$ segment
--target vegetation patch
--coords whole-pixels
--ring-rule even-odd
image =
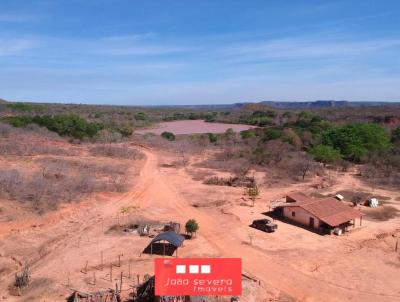
[[[4,117],[2,120],[15,127],[26,127],[31,124],[35,124],[41,127],[44,127],[62,136],[71,137],[77,139],[92,138],[97,135],[99,131],[106,128],[113,132],[117,132],[123,137],[129,136],[133,133],[133,129],[128,125],[116,125],[106,126],[100,123],[89,122],[85,119],[76,114],[62,114],[53,116],[47,115],[42,115],[30,116],[26,115],[20,116],[14,116]]]
[[[400,211],[396,208],[392,206],[383,206],[369,210],[367,216],[368,217],[374,220],[383,221],[387,221],[391,219],[393,219],[400,216]]]
[[[253,188],[256,186],[256,182],[254,178],[255,177],[240,176],[236,176],[227,178],[217,177],[216,175],[205,180],[203,183],[209,185],[229,186],[236,187],[242,187]]]
[[[48,209],[56,209],[60,203],[65,202],[77,201],[86,195],[95,192],[124,192],[127,178],[126,166],[112,163],[97,164],[78,160],[74,160],[54,158],[43,158],[36,161],[37,167],[34,171],[28,171],[24,169],[18,169],[6,168],[0,169],[0,197],[18,201],[26,204],[40,211]]]
[[[62,136],[67,136],[72,137],[78,139],[82,139],[86,137],[92,137],[97,134],[98,131],[102,129],[102,126],[96,123],[90,123],[76,114],[66,114],[68,115],[47,116],[49,115],[41,116],[17,116],[7,117],[2,119],[11,125],[15,127],[25,127],[29,124],[36,124],[42,127],[46,127],[48,130],[53,131],[57,133]]]
[[[357,123],[359,124],[351,124],[335,128],[324,133],[322,137],[323,144],[330,146],[334,149],[339,150],[345,159],[356,162],[360,162],[365,157],[374,152],[381,152],[387,150],[391,147],[390,139],[384,128],[376,124]]]
[[[358,191],[341,190],[343,191],[339,191],[335,194],[339,194],[343,196],[345,200],[349,201],[358,200],[362,201],[363,202],[368,201],[366,200],[372,196],[372,194],[370,193],[361,191],[357,192]]]
[[[131,159],[139,159],[143,157],[143,154],[137,150],[126,146],[116,146],[111,144],[107,144],[105,145],[97,145],[90,148],[89,147],[89,151],[92,155],[97,156],[112,157],[116,158]]]
[[[167,140],[172,141],[176,140],[175,139],[175,135],[171,132],[168,132],[166,131],[162,133],[161,136]]]

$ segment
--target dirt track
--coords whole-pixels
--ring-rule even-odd
[[[357,283],[358,278],[356,265],[348,270],[357,275],[352,277],[345,270],[344,274],[349,280],[317,274],[304,272],[304,267],[312,262],[326,261],[336,251],[327,252],[328,258],[318,255],[320,246],[329,248],[338,245],[354,245],[349,239],[325,238],[293,226],[279,225],[279,231],[271,237],[248,228],[248,223],[252,216],[265,209],[264,204],[254,208],[234,207],[229,215],[223,215],[222,212],[193,207],[193,199],[187,199],[187,190],[199,200],[204,186],[191,180],[184,171],[173,171],[159,168],[159,153],[147,149],[141,149],[147,155],[138,180],[133,188],[121,197],[103,196],[102,200],[92,200],[60,210],[57,214],[50,214],[42,223],[41,227],[33,229],[25,222],[16,227],[21,231],[7,236],[0,250],[4,259],[11,256],[13,249],[19,261],[29,259],[32,263],[33,278],[44,281],[22,298],[8,296],[9,301],[45,301],[63,301],[72,287],[90,289],[90,274],[82,275],[81,270],[89,260],[89,271],[97,272],[98,280],[97,286],[107,287],[107,272],[98,270],[97,266],[100,251],[104,251],[106,258],[114,261],[121,252],[132,260],[134,269],[138,272],[151,274],[153,256],[139,254],[149,240],[145,238],[109,235],[105,230],[114,225],[122,207],[132,206],[136,208],[135,215],[163,221],[175,220],[183,223],[189,218],[194,218],[199,222],[200,230],[197,239],[187,242],[180,252],[180,256],[194,257],[208,255],[243,258],[243,272],[261,281],[259,297],[285,297],[300,301],[400,301],[400,287],[394,288],[395,280],[388,280],[379,291]],[[299,232],[287,236],[295,241],[304,239],[305,250],[297,249],[303,242],[286,242],[278,232]],[[244,242],[248,233],[262,238],[249,245]],[[0,283],[3,292],[12,278],[12,272]],[[368,236],[362,231],[353,234],[358,241]],[[270,198],[280,192],[271,190],[263,197]],[[379,270],[379,263],[370,266],[372,271]],[[397,270],[390,270],[386,276],[390,277]],[[217,188],[215,193],[221,192],[227,188]],[[71,282],[68,287],[66,283],[67,276]],[[285,260],[285,253],[290,257]],[[341,263],[337,265],[346,265],[347,262]],[[295,248],[289,251],[289,246]],[[311,258],[315,252],[315,259]]]

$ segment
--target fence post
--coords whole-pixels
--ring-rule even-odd
[[[122,282],[123,276],[123,272],[121,272],[120,275],[120,294],[122,290]]]
[[[88,266],[88,262],[87,260],[84,268],[82,271],[84,274],[87,274]]]

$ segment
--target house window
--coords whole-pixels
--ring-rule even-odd
[[[292,217],[295,217],[296,215],[296,214],[293,210],[292,212]]]

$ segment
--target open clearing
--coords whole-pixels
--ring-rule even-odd
[[[0,291],[7,301],[64,301],[73,288],[85,291],[113,287],[120,278],[120,272],[124,273],[123,289],[127,291],[136,278],[127,279],[129,264],[133,276],[153,273],[153,256],[141,253],[148,244],[151,238],[109,230],[115,225],[147,220],[161,222],[176,221],[184,224],[188,218],[195,218],[201,227],[195,240],[185,240],[184,247],[179,249],[179,257],[242,257],[244,274],[259,280],[254,290],[247,291],[243,301],[358,301],[400,301],[400,252],[394,252],[395,243],[400,234],[400,220],[397,215],[383,221],[376,219],[365,219],[362,226],[357,228],[343,236],[321,236],[307,230],[278,221],[278,232],[267,234],[248,227],[253,219],[266,217],[261,213],[267,212],[270,201],[281,198],[287,193],[298,190],[308,193],[332,194],[341,190],[370,191],[377,195],[394,197],[389,205],[399,210],[398,192],[366,188],[353,174],[332,174],[336,179],[336,185],[324,190],[314,190],[311,183],[303,183],[271,188],[261,187],[261,194],[254,207],[246,206],[242,188],[205,185],[192,175],[203,172],[194,164],[203,158],[191,157],[187,166],[179,168],[166,165],[177,160],[175,155],[146,148],[140,148],[145,157],[139,176],[131,175],[130,187],[126,193],[97,193],[79,203],[62,205],[58,210],[39,215],[23,211],[21,215],[18,206],[4,200],[0,201],[3,213],[0,223]],[[26,260],[31,264],[33,286],[20,297],[11,295],[8,288],[14,279],[14,274]],[[110,266],[113,262],[113,281],[110,283]],[[102,253],[104,261],[104,269],[100,268]],[[91,284],[95,275],[96,285]],[[120,256],[120,267],[116,267]]]
[[[164,131],[173,133],[177,135],[185,134],[206,133],[224,133],[228,129],[232,129],[236,132],[239,132],[257,127],[247,125],[239,124],[217,123],[211,123],[200,120],[183,120],[181,121],[163,122],[159,123],[156,127],[147,129],[137,130],[136,133],[140,134],[151,133],[159,135]]]

